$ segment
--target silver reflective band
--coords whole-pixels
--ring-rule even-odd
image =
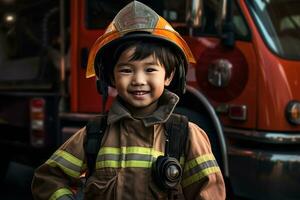
[[[137,1],[133,1],[120,11],[116,16],[114,20],[116,29],[120,32],[128,31],[138,29],[154,29],[159,19],[159,18],[158,14],[153,11],[152,9],[145,5]]]

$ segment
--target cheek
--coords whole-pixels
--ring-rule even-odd
[[[159,91],[163,90],[165,86],[165,80],[164,76],[160,76],[162,77],[156,77],[152,79],[152,81],[153,87],[155,84],[155,88]]]
[[[121,79],[119,74],[114,71],[114,76],[113,77],[115,86],[116,85],[118,85]]]
[[[119,76],[115,76],[114,87],[115,85],[116,90],[120,92],[120,91],[125,89],[127,88],[129,83],[129,79],[125,77]]]
[[[116,89],[120,88],[124,88],[125,86],[126,81],[125,83],[124,80],[117,77],[116,78],[115,85]]]

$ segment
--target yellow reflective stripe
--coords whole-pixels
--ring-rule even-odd
[[[87,168],[87,163],[84,163],[82,167],[82,171],[85,171]]]
[[[157,151],[152,148],[140,147],[122,147],[122,153],[129,154],[137,154],[152,155],[154,157],[159,157],[157,156],[164,154],[161,152]]]
[[[183,156],[181,156],[179,162],[182,166],[184,165],[185,161],[185,157]]]
[[[99,155],[104,154],[120,154],[121,150],[120,148],[108,147],[101,147],[100,150]]]
[[[49,199],[50,200],[55,200],[63,196],[64,195],[70,195],[74,194],[68,189],[66,188],[62,188],[53,193]]]
[[[69,153],[65,151],[61,150],[57,150],[54,154],[55,155],[63,157],[65,159],[71,163],[79,167],[82,167],[83,161],[82,161],[76,157]]]
[[[80,172],[75,171],[70,169],[55,161],[51,159],[48,159],[46,162],[46,164],[50,165],[51,167],[55,167],[59,166],[64,172],[65,173],[70,176],[74,178],[78,178],[80,176]]]
[[[197,157],[197,158],[187,162],[185,165],[184,171],[188,171],[188,170],[193,168],[202,163],[206,162],[210,160],[215,160],[214,156],[212,155],[214,154],[205,154],[205,155]]]
[[[220,172],[220,171],[219,167],[211,167],[204,169],[197,173],[183,180],[182,180],[181,184],[183,188],[188,186],[198,181],[204,177],[214,173]]]
[[[140,161],[136,160],[124,161],[113,161],[108,160],[104,161],[101,161],[96,163],[96,167],[97,169],[102,168],[125,168],[129,167],[144,168],[151,168],[152,164],[152,161]]]
[[[130,167],[149,168],[152,166],[152,162],[159,156],[165,154],[162,152],[160,152],[152,148],[131,146],[133,147],[123,147],[119,148],[109,147],[105,147],[101,148],[98,156],[96,165],[96,169],[109,167],[112,168],[123,168]],[[117,159],[125,159],[123,160],[115,160]],[[116,155],[114,156],[110,156],[108,155]],[[121,156],[119,158],[115,156],[119,156]],[[138,160],[140,159],[138,158],[142,159],[144,160]]]
[[[187,162],[186,163],[185,165],[183,178],[182,183],[182,187],[186,187],[198,181],[204,177],[214,173],[220,172],[220,170],[216,161],[213,154],[205,154]]]
[[[136,154],[151,155],[154,157],[159,157],[157,156],[163,155],[163,153],[152,148],[142,147],[130,146],[132,147],[123,147],[119,148],[109,147],[102,147],[100,150],[99,155],[110,154]]]

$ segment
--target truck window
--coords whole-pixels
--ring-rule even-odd
[[[39,70],[38,66],[39,62],[38,55],[34,54],[33,49],[39,49],[35,44],[29,44],[28,39],[23,35],[24,31],[19,30],[21,26],[17,24],[13,29],[9,30],[4,27],[1,27],[0,34],[0,67],[1,71],[0,76],[0,82],[6,81],[23,80],[31,80],[38,76],[37,75]]]
[[[109,24],[120,9],[130,2],[130,0],[86,0],[86,27],[89,29],[98,29],[105,28]],[[139,0],[143,3],[155,10],[158,14],[162,16],[173,25],[174,28],[182,34],[186,34],[188,30],[187,24],[185,23],[186,11],[186,0],[176,0],[178,1],[170,0]],[[208,1],[203,1],[205,10],[203,18],[203,25],[199,30],[195,30],[195,34],[201,34],[208,35],[217,36],[218,34],[216,26],[217,20],[217,12],[218,14],[217,6],[220,2],[220,0],[206,0]],[[233,1],[233,21],[235,29],[236,38],[242,40],[248,40],[250,36],[248,27],[235,1]]]
[[[86,28],[91,29],[101,29],[106,28],[113,19],[120,9],[121,9],[129,3],[132,1],[130,0],[86,0],[85,2],[86,6],[86,10],[85,14],[86,18]],[[156,11],[159,15],[163,15],[163,11],[164,1],[158,0],[141,0],[139,1],[147,5]]]
[[[204,7],[203,26],[199,32],[201,34],[207,35],[216,36],[219,34],[217,29],[218,19],[218,13],[220,12],[217,5],[221,4],[221,0],[206,0],[208,1],[203,1]],[[237,4],[236,1],[232,1],[233,23],[234,28],[235,38],[239,40],[250,40],[250,32],[246,22],[242,14],[240,9]]]
[[[296,0],[271,0],[267,1],[263,0],[259,0],[255,1],[247,0],[247,3],[263,38],[268,47],[275,53],[284,58],[289,59],[300,60],[300,11],[299,7],[300,5],[300,1]]]
[[[56,66],[54,66],[54,61],[59,60],[59,44],[58,42],[59,36],[59,14],[58,3],[54,1],[48,1],[45,7],[44,2],[36,2],[25,2],[15,5],[14,3],[8,4],[1,2],[0,7],[3,8],[0,12],[0,71],[0,89],[24,88],[29,89],[34,89],[42,85],[40,83],[47,83],[48,86],[57,81],[58,74]]]

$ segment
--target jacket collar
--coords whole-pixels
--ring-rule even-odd
[[[147,116],[140,118],[134,118],[130,112],[127,109],[121,102],[119,97],[116,98],[111,107],[108,114],[108,124],[112,124],[124,118],[135,119],[139,119],[143,122],[146,127],[159,123],[163,123],[167,121],[170,116],[175,108],[175,107],[179,100],[179,97],[175,94],[167,90],[165,90],[161,97],[159,99],[158,108],[151,114]]]

